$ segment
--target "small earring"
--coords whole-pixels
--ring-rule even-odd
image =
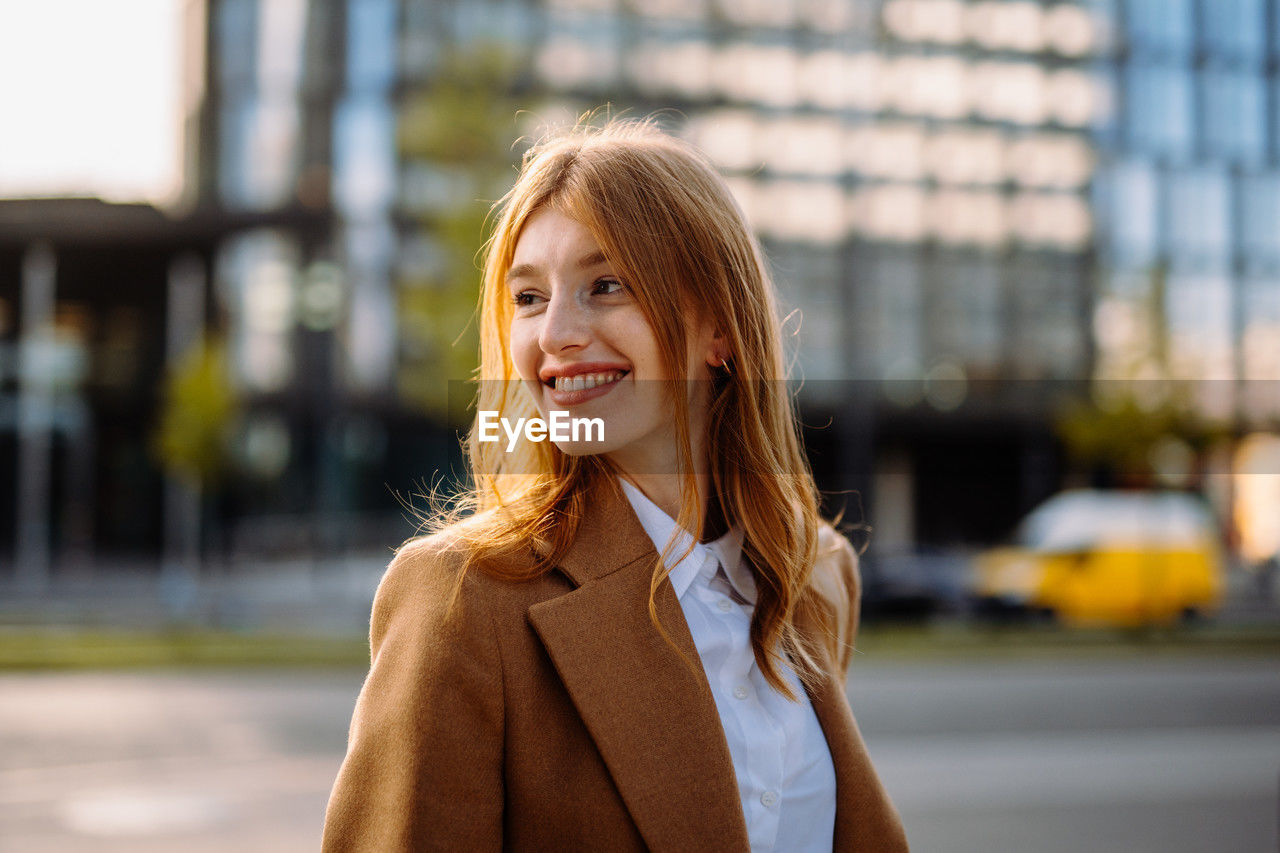
[[[732,375],[733,372],[726,357],[722,356],[720,368],[724,371],[726,375]]]

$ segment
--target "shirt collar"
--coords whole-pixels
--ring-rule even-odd
[[[742,561],[743,530],[736,526],[719,538],[709,543],[697,543],[688,531],[678,527],[675,521],[636,487],[620,477],[619,482],[641,525],[660,555],[676,533],[676,540],[666,556],[666,566],[669,570],[668,577],[678,597],[682,598],[700,572],[714,573],[715,559],[723,566],[730,583],[745,600],[754,604],[756,596],[756,586],[750,570]],[[689,553],[681,558],[692,542],[693,546]]]
[[[742,557],[744,533],[741,527],[735,525],[728,533],[707,545],[715,552],[731,584],[743,599],[754,606],[757,592],[754,577],[749,567]]]

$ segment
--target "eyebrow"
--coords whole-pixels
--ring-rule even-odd
[[[521,264],[511,267],[505,278],[508,283],[518,278],[536,277],[539,273],[539,268],[531,264]],[[606,263],[607,259],[602,251],[597,250],[583,256],[577,260],[576,265],[579,269],[588,269]]]

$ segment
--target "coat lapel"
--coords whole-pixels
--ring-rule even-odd
[[[593,506],[561,568],[578,589],[530,608],[530,619],[601,754],[646,844],[654,850],[746,850],[748,841],[731,758],[718,714],[680,605],[669,583],[664,581],[655,598],[658,618],[679,653],[654,629],[647,606],[651,576],[658,555],[624,496],[611,482],[593,492]]]
[[[679,654],[654,629],[647,607],[650,579],[659,555],[620,490],[610,482],[593,492],[593,507],[559,568],[577,587],[574,591],[531,607],[530,619],[601,754],[646,844],[654,850],[745,850],[749,845],[732,759],[697,650],[671,585],[665,581],[654,598],[658,616]],[[905,851],[907,847],[899,819],[874,770],[846,698],[839,673],[821,637],[825,636],[812,599],[797,612],[797,626],[820,666],[822,677],[807,691],[831,753],[838,781],[834,850]]]

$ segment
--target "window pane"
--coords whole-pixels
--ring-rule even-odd
[[[822,251],[794,244],[773,250],[771,256],[783,274],[779,277],[780,299],[785,308],[784,314],[796,308],[801,313],[791,321],[800,325],[799,348],[800,375],[807,381],[842,379],[848,368],[845,357],[844,313],[840,288],[840,255],[838,250]],[[837,389],[833,386],[821,382],[812,390],[829,394]]]
[[[1271,100],[1271,114],[1273,121],[1270,131],[1270,146],[1268,150],[1269,159],[1274,160],[1280,151],[1280,86],[1273,85],[1268,87]]]
[[[1175,175],[1168,181],[1168,197],[1165,205],[1170,225],[1168,237],[1171,254],[1194,265],[1219,263],[1226,259],[1229,249],[1229,199],[1228,184],[1224,173],[1210,169],[1198,169]]]
[[[1232,328],[1231,317],[1232,295],[1228,278],[1218,275],[1191,275],[1171,274],[1167,281],[1165,302],[1171,376],[1175,379],[1232,379]],[[1222,383],[1202,383],[1208,398],[1201,401],[1213,405],[1220,404],[1213,387]]]
[[[1242,196],[1243,215],[1241,241],[1246,252],[1254,259],[1263,263],[1280,263],[1280,173],[1270,172],[1262,174],[1244,176],[1240,185]]]
[[[859,269],[860,273],[853,291],[856,302],[853,314],[857,330],[854,338],[856,349],[854,378],[918,376],[923,366],[921,283],[920,258],[916,253],[882,249],[871,251]]]
[[[1110,221],[1106,230],[1111,236],[1111,250],[1116,266],[1124,268],[1143,268],[1153,263],[1157,250],[1158,219],[1157,210],[1159,198],[1157,177],[1151,163],[1144,161],[1129,161],[1115,164],[1100,182],[1100,188],[1105,198],[1103,204]]]
[[[933,354],[959,360],[968,376],[974,378],[993,377],[999,369],[1004,337],[1001,325],[1001,307],[1000,268],[991,256],[966,253],[940,252],[929,266],[929,291],[926,322],[929,345]]]
[[[426,77],[436,59],[438,53],[448,40],[442,21],[443,13],[436,5],[422,3],[408,3],[404,9],[404,19],[402,27],[401,59],[403,74],[412,79]]]
[[[1215,71],[1205,73],[1202,78],[1205,97],[1205,122],[1206,146],[1210,155],[1247,164],[1258,163],[1263,157],[1263,93],[1260,79],[1252,74]]]
[[[1185,158],[1190,150],[1192,124],[1190,79],[1187,71],[1173,67],[1147,66],[1133,66],[1127,71],[1128,123],[1126,130],[1133,147],[1146,154],[1177,159]]]
[[[1264,42],[1264,13],[1262,0],[1200,0],[1203,42],[1210,52],[1221,57],[1250,61],[1256,60],[1261,56]]]
[[[272,97],[282,98],[294,96],[298,91],[303,68],[302,64],[307,18],[307,5],[305,0],[270,0],[259,5],[260,38],[258,42],[258,85],[261,92]]]
[[[225,89],[241,89],[250,85],[255,75],[256,43],[256,3],[252,0],[224,0],[216,6],[215,38],[218,57],[216,66],[220,84]]]
[[[480,43],[501,43],[513,50],[522,47],[533,27],[530,11],[527,4],[518,0],[468,0],[452,4],[456,37],[458,42],[465,46]]]
[[[299,111],[293,99],[246,99],[229,103],[223,110],[221,117],[219,155],[219,188],[225,203],[234,208],[266,208],[287,202],[293,192],[298,170]]]
[[[350,276],[351,299],[344,351],[344,379],[352,388],[369,391],[381,388],[390,380],[395,367],[397,336],[394,332],[397,325],[395,306],[388,278],[396,237],[389,221],[376,219],[345,228],[343,253]]]
[[[1276,402],[1276,387],[1275,378],[1280,375],[1280,280],[1270,278],[1246,281],[1241,295],[1244,305],[1245,327],[1243,331],[1243,366],[1246,379],[1261,380],[1254,391],[1273,408]]]
[[[389,206],[393,198],[395,179],[395,155],[394,122],[390,106],[385,100],[374,98],[358,98],[342,102],[335,113],[335,197],[340,208],[346,215],[359,217],[375,214]]]
[[[1272,29],[1272,34],[1271,45],[1272,53],[1280,53],[1280,0],[1269,0],[1270,6],[1270,21]]]
[[[232,365],[238,381],[256,391],[274,391],[285,387],[294,376],[294,354],[291,343],[294,324],[294,308],[299,256],[298,247],[291,239],[276,231],[261,230],[237,234],[222,245],[215,267],[224,308],[230,316]]]
[[[1012,327],[1005,332],[1012,340],[1011,362],[1005,366],[1007,375],[1024,379],[1081,377],[1084,366],[1086,329],[1080,303],[1084,286],[1083,273],[1077,261],[1069,256],[1028,254],[1014,260],[1011,272],[1017,284],[1010,292]]]
[[[390,83],[394,75],[396,10],[394,0],[349,0],[348,9],[347,70],[349,88],[358,90],[386,88]]]
[[[1131,0],[1126,4],[1128,36],[1136,49],[1149,52],[1185,54],[1190,50],[1192,15],[1190,0]]]

